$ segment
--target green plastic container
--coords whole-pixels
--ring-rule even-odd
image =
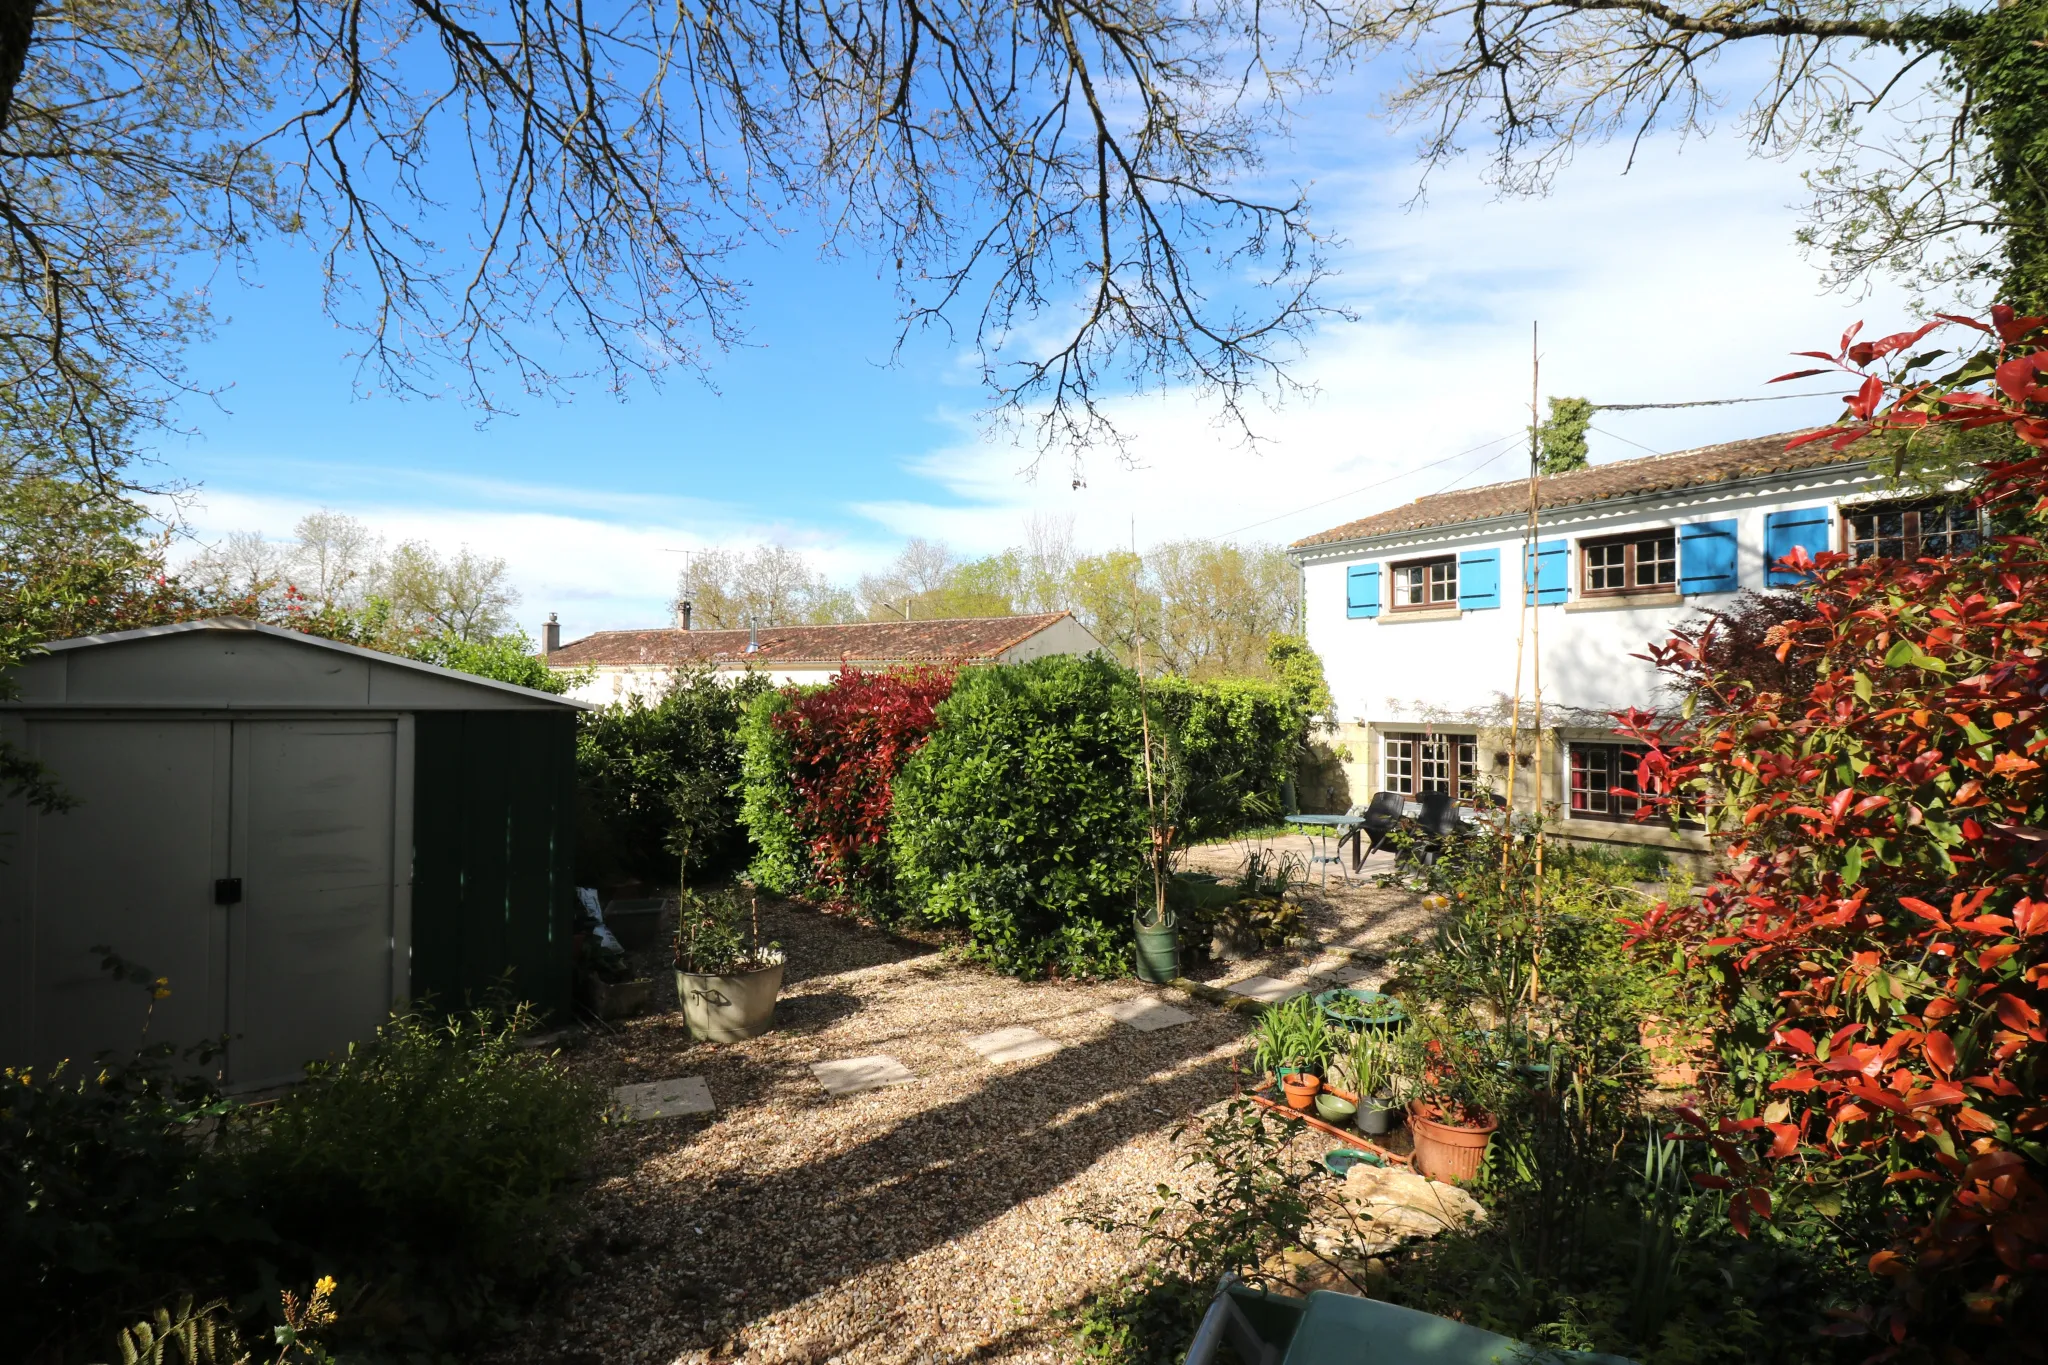
[[[1141,923],[1136,926],[1136,947],[1137,973],[1140,979],[1150,984],[1161,984],[1172,981],[1180,975],[1178,951],[1177,922],[1170,914],[1165,924],[1155,927],[1149,927]]]

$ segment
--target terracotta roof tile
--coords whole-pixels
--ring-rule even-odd
[[[1785,443],[1800,432],[1788,432],[1629,460],[1604,463],[1538,480],[1540,507],[1553,508],[1620,497],[1698,487],[1743,477],[1789,472],[1837,463],[1863,463],[1870,458],[1868,451],[1836,452],[1824,440],[1787,452]],[[1296,549],[1415,530],[1514,515],[1527,511],[1528,483],[1523,479],[1430,496],[1296,541]]]
[[[1035,615],[822,625],[762,627],[758,632],[758,650],[748,653],[749,630],[665,628],[598,632],[569,643],[546,657],[550,667],[565,667],[706,664],[749,664],[766,666],[841,662],[968,663],[993,659],[1070,614],[1059,612]]]

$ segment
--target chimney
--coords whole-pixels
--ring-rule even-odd
[[[693,603],[686,598],[679,603],[676,614],[676,629],[686,632],[692,630]]]
[[[561,632],[557,614],[551,612],[543,629],[543,656],[550,655],[561,648]]]
[[[758,636],[758,630],[751,618],[749,624],[750,637],[746,652],[750,654],[758,651],[759,647]]]

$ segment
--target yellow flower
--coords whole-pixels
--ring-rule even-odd
[[[337,1287],[337,1280],[331,1276],[322,1276],[316,1282],[314,1288],[316,1298],[323,1298],[332,1294]]]

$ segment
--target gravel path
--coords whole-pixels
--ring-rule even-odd
[[[1136,1243],[1067,1222],[1105,1206],[1141,1215],[1179,1170],[1176,1128],[1236,1092],[1248,1021],[1169,991],[1161,996],[1194,1016],[1180,1026],[1141,1033],[1102,1014],[1103,1005],[1152,993],[1138,983],[1016,982],[959,961],[952,952],[763,898],[762,933],[781,942],[790,960],[774,1032],[739,1045],[693,1043],[673,1010],[673,977],[658,973],[656,1014],[577,1039],[566,1054],[574,1067],[607,1086],[702,1075],[718,1107],[715,1115],[612,1126],[602,1138],[590,1231],[577,1257],[589,1273],[489,1359],[499,1365],[611,1365],[615,1362],[1051,1362],[1072,1360],[1068,1310],[1136,1265]],[[847,1098],[827,1099],[809,1064],[876,1054],[896,1057],[917,1080]],[[1065,1046],[1050,1055],[997,1067],[981,1060],[963,1039],[1022,1024]],[[1221,980],[1262,972],[1305,979],[1352,964],[1294,956],[1232,965]]]

